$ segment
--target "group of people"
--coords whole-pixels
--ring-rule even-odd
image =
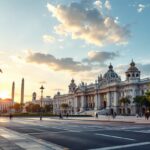
[[[61,112],[59,115],[60,120],[61,119],[63,119],[63,116]],[[66,118],[70,117],[69,116],[68,112],[66,115]]]

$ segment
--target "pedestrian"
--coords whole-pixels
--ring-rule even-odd
[[[11,120],[13,116],[10,112],[9,119]]]
[[[61,112],[59,115],[60,120],[62,117]]]
[[[145,115],[145,119],[148,120],[150,115],[149,111],[146,111]]]
[[[96,113],[96,117],[98,120],[98,113]]]
[[[66,118],[70,117],[69,116],[68,112],[66,115]]]

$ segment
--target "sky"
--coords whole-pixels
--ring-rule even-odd
[[[125,79],[125,73],[132,59],[134,60],[138,68],[140,69],[142,78],[150,77],[150,46],[149,42],[150,36],[149,30],[150,24],[150,0],[20,0],[0,0],[0,68],[4,71],[0,75],[0,97],[11,97],[11,90],[12,82],[15,81],[15,101],[20,102],[21,81],[23,77],[25,80],[25,101],[30,101],[33,92],[37,92],[37,95],[40,96],[40,86],[43,84],[45,88],[44,91],[44,96],[49,96],[53,97],[57,91],[64,93],[68,93],[68,86],[72,78],[74,78],[77,85],[82,81],[89,83],[87,84],[94,83],[97,79],[98,75],[103,74],[108,70],[108,66],[111,62],[115,70],[124,81]]]

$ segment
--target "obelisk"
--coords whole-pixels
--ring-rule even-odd
[[[15,90],[15,82],[13,82],[12,85],[12,102],[14,102]]]
[[[21,109],[23,109],[24,99],[24,79],[23,77],[21,84],[21,104],[20,102],[21,105]]]

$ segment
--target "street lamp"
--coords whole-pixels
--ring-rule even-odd
[[[40,115],[40,120],[42,120],[42,105],[43,95],[43,91],[44,89],[43,84],[40,88],[41,92],[41,102],[40,100],[41,104]]]

